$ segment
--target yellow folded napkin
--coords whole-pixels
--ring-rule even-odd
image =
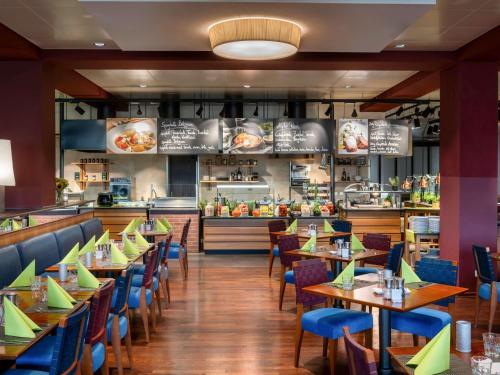
[[[123,254],[124,254],[128,257],[132,257],[137,256],[141,253],[140,252],[135,244],[127,238],[124,239],[123,248]]]
[[[351,236],[351,250],[354,251],[358,251],[365,250],[365,248],[361,242],[354,233]]]
[[[106,230],[96,242],[95,245],[103,245],[108,243],[109,241],[109,230]]]
[[[128,259],[125,254],[122,253],[116,246],[117,245],[112,244],[111,247],[111,262],[114,264],[128,265]]]
[[[8,227],[10,223],[10,219],[6,219],[0,224],[0,228],[4,229]]]
[[[149,244],[147,240],[136,230],[134,233],[135,237],[135,244],[138,246],[145,247],[149,247]]]
[[[290,233],[295,232],[297,231],[297,227],[298,223],[296,218],[289,226],[286,230],[286,233]]]
[[[6,335],[17,337],[30,338],[34,338],[36,334],[32,331],[41,331],[41,328],[35,323],[6,297],[4,297],[3,300],[4,313],[5,329],[4,331]]]
[[[161,218],[159,219],[162,224],[168,229],[166,230],[169,230],[173,227],[172,226],[169,222],[167,218]]]
[[[100,283],[98,279],[80,262],[78,262],[77,265],[77,281],[79,286],[85,288],[94,288],[94,289],[99,287]]]
[[[311,251],[313,247],[314,246],[315,246],[317,238],[315,237],[317,236],[313,236],[302,246],[301,250],[304,251]]]
[[[73,264],[77,262],[79,258],[79,243],[76,243],[72,249],[68,253],[59,263],[62,264]]]
[[[79,256],[83,255],[87,253],[91,253],[95,252],[96,248],[95,247],[95,234],[81,249],[78,254]]]
[[[65,309],[69,309],[73,308],[73,304],[77,301],[70,295],[54,280],[49,276],[47,278],[47,295],[48,299],[47,303],[49,307],[60,308]]]
[[[442,373],[450,368],[450,324],[448,324],[408,362],[406,364],[407,366],[415,368],[414,373],[416,375],[432,375]]]
[[[137,226],[137,219],[133,219],[124,229],[123,232],[128,233],[126,234],[131,234],[136,230]]]
[[[156,219],[155,224],[155,232],[162,233],[168,233],[168,230],[163,224],[160,220]]]
[[[32,279],[35,275],[35,260],[33,260],[17,277],[17,278],[8,286],[12,288],[21,287],[26,287],[31,286],[31,281]]]
[[[405,231],[405,238],[408,243],[413,244],[416,242],[415,237],[415,232],[413,230],[407,229]]]
[[[336,278],[333,282],[335,284],[342,284],[344,276],[345,277],[349,277],[354,278],[355,262],[354,260],[350,262],[344,269]]]
[[[421,279],[416,274],[407,262],[403,259],[402,258],[401,265],[401,273],[403,280],[404,278],[405,283],[408,283],[421,282]]]
[[[13,231],[16,231],[22,229],[22,226],[15,220],[13,220],[12,223],[12,227]]]
[[[37,221],[31,216],[28,216],[28,223],[29,227],[30,227],[38,225]]]
[[[334,233],[335,231],[330,223],[325,219],[324,220],[324,233]]]

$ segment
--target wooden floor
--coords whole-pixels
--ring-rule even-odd
[[[172,292],[172,304],[163,310],[163,315],[149,344],[144,343],[140,319],[136,317],[133,323],[134,357],[134,368],[125,374],[248,374],[329,374],[328,362],[322,358],[322,338],[305,333],[299,369],[293,367],[295,315],[293,287],[287,286],[283,311],[278,311],[278,260],[272,278],[267,277],[267,255],[207,255],[196,254],[189,257],[189,279],[183,282],[176,260],[170,266],[170,281]],[[457,319],[473,320],[473,298],[463,297],[457,303]],[[393,332],[393,345],[411,346],[411,335]],[[344,344],[340,344],[338,374],[346,374]],[[479,339],[481,332],[485,330],[487,311],[482,311],[482,326],[473,332],[473,337]],[[375,309],[374,346],[378,347],[378,333],[377,310]]]

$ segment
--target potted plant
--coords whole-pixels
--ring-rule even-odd
[[[399,189],[400,179],[399,181],[399,176],[394,176],[396,177],[389,177],[388,180],[391,187],[393,191],[397,191]]]
[[[67,180],[63,178],[55,178],[56,196],[56,201],[57,203],[61,203],[63,200],[63,195],[64,189],[68,187],[69,184]]]

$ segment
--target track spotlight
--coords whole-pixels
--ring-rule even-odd
[[[404,110],[402,106],[400,106],[396,112],[395,115],[399,117],[402,113]]]
[[[258,117],[259,116],[259,112],[258,105],[257,103],[254,111],[253,114],[254,117]]]
[[[416,116],[419,116],[420,114],[420,109],[417,105],[417,108],[416,106],[414,112]]]
[[[196,110],[196,115],[201,118],[203,113],[203,106],[201,103],[200,105],[197,111]]]
[[[429,117],[430,114],[431,116],[432,111],[429,105],[424,109],[423,113],[422,111],[422,116],[425,118]]]
[[[416,118],[412,121],[414,122],[414,126],[415,128],[419,128],[421,126],[419,118]]]
[[[326,111],[324,112],[325,116],[330,117],[332,113],[334,108],[333,109],[333,105],[334,104],[330,103]]]
[[[140,105],[140,104],[138,104],[137,115],[140,116],[144,113],[142,111]]]
[[[353,110],[351,114],[352,119],[353,118],[357,118],[358,116],[358,112],[357,114],[355,103],[353,109]]]
[[[78,103],[74,109],[75,111],[81,115],[82,115],[86,112],[85,111],[81,106],[80,108],[80,103]]]

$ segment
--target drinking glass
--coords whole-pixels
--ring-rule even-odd
[[[31,279],[31,289],[32,291],[36,291],[40,290],[41,286],[41,276],[33,276]]]
[[[377,287],[383,289],[385,285],[384,278],[384,270],[382,269],[378,269],[377,272],[378,283]]]
[[[353,277],[351,276],[343,276],[342,280],[343,284],[343,289],[348,291],[353,289]]]
[[[472,374],[475,375],[490,375],[491,373],[492,360],[489,358],[485,356],[472,356],[471,359],[471,364]]]
[[[484,352],[485,356],[493,360],[499,359],[500,355],[500,334],[495,333],[491,332],[486,332],[481,335],[483,336]]]

